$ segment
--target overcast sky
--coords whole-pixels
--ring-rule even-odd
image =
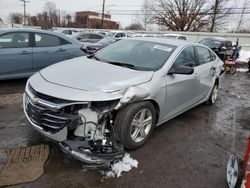
[[[140,10],[143,0],[110,0],[106,0],[106,11],[110,11],[113,20],[121,22],[122,27],[129,26],[132,22],[136,20],[136,16],[131,15],[136,12],[135,10]],[[50,0],[56,4],[58,9],[67,11],[73,14],[76,11],[83,11],[87,10],[96,11],[101,11],[102,5],[103,0]],[[23,3],[18,0],[0,0],[0,18],[4,19],[5,22],[7,22],[7,18],[10,12],[23,12]],[[35,15],[43,10],[44,4],[49,0],[29,0],[29,3],[27,5],[27,13],[31,15]],[[114,15],[118,13],[132,13],[130,15]],[[119,10],[132,10],[130,11],[118,11]]]

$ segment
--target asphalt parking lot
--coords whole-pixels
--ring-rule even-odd
[[[122,177],[111,179],[104,179],[98,170],[83,170],[82,163],[64,154],[53,143],[49,142],[41,136],[29,126],[22,109],[22,96],[26,80],[0,81],[0,169],[4,166],[6,157],[4,153],[7,149],[22,146],[30,146],[44,143],[50,145],[50,152],[49,159],[46,164],[44,174],[35,182],[13,186],[14,187],[79,187],[83,188],[92,187],[152,187],[189,188],[226,188],[225,173],[227,159],[230,153],[234,152],[243,157],[247,142],[250,126],[250,101],[249,97],[250,91],[250,73],[237,73],[234,75],[227,75],[224,88],[220,91],[220,95],[216,104],[212,106],[203,104],[164,124],[160,127],[156,128],[150,140],[145,146],[138,150],[130,152],[132,157],[138,160],[139,164],[138,168],[132,170],[128,173],[123,173]]]

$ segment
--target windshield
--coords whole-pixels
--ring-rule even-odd
[[[96,53],[95,57],[101,61],[118,65],[124,64],[128,67],[140,70],[151,71],[155,71],[161,68],[168,59],[176,47],[171,45],[163,44],[159,43],[142,41],[136,40],[121,40],[106,47]]]
[[[214,40],[208,39],[204,39],[199,42],[199,43],[209,47],[212,48],[219,48],[219,47],[221,43],[221,41]]]

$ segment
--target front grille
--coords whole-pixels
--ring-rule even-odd
[[[31,87],[31,85],[28,86],[30,87],[28,87],[31,93],[35,96],[40,99],[44,99],[43,100],[58,104],[63,103],[69,103],[73,101],[71,101],[62,99],[50,96],[36,91]]]
[[[28,116],[33,123],[38,126],[45,130],[47,132],[55,133],[59,131],[69,124],[71,121],[70,115],[68,115],[64,113],[61,111],[53,111],[49,109],[38,105],[32,104],[28,98],[26,100],[26,111]]]

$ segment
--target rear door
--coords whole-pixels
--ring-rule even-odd
[[[30,46],[30,40],[29,33],[27,32],[10,32],[12,33],[7,33],[0,35],[0,77],[9,77],[7,78],[16,77],[23,77],[31,75],[33,71],[32,68],[32,49]]]
[[[216,66],[217,68],[216,58],[214,54],[208,49],[204,47],[197,46],[196,48],[195,46],[196,52],[196,54],[198,65],[196,68],[197,70],[197,78],[199,79],[200,85],[201,94],[200,98],[203,99],[208,95],[213,86],[215,82],[216,76]]]
[[[194,48],[193,46],[189,46],[184,49],[178,56],[173,65],[173,67],[184,66],[189,66],[194,67],[194,73],[190,75],[175,74],[166,76],[166,81],[167,89],[166,112],[167,118],[179,113],[192,106],[200,100],[200,82],[197,76],[198,76],[198,72],[196,68],[196,61]]]
[[[68,59],[72,58],[70,43],[70,42],[67,41],[57,36],[48,34],[40,33],[33,33],[33,41],[34,45],[33,50],[33,65],[34,71],[38,71],[43,68],[55,63]]]

